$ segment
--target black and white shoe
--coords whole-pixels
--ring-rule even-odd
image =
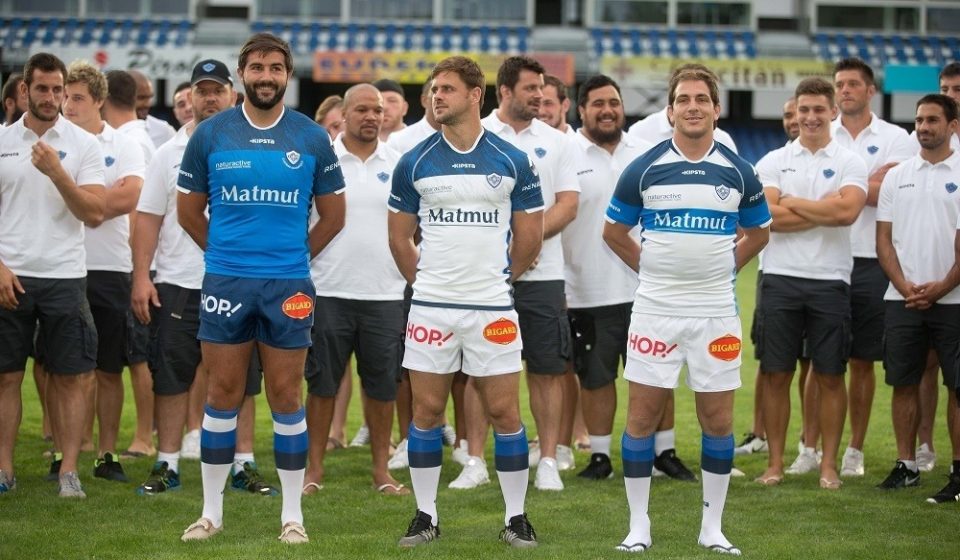
[[[416,546],[434,541],[440,537],[440,530],[438,524],[434,526],[431,516],[419,510],[418,509],[404,536],[399,540],[398,545],[403,548],[412,548]]]
[[[960,473],[954,472],[949,475],[949,483],[937,493],[931,497],[926,499],[928,503],[939,504],[960,501]]]
[[[586,468],[576,475],[579,477],[591,480],[603,480],[613,478],[614,473],[611,461],[608,455],[600,453],[593,453],[589,463]]]
[[[654,459],[654,476],[657,476],[658,472],[671,478],[678,480],[692,482],[697,482],[697,478],[684,464],[676,454],[675,449],[669,449],[664,451]]]
[[[920,475],[919,471],[912,471],[901,461],[897,461],[895,466],[890,473],[878,486],[878,488],[890,490],[909,487],[918,486],[920,481]]]
[[[500,540],[516,548],[532,548],[537,546],[536,534],[525,513],[511,517],[507,526],[500,532]]]

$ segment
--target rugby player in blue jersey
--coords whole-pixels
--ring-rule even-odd
[[[204,540],[223,530],[223,489],[233,461],[238,408],[242,402],[247,369],[254,343],[259,350],[268,401],[273,412],[275,458],[282,489],[281,542],[307,543],[300,501],[308,444],[301,388],[313,317],[314,290],[308,263],[342,229],[345,209],[343,177],[326,131],[303,114],[286,110],[282,103],[286,86],[293,70],[290,46],[273,35],[262,33],[252,36],[241,49],[237,71],[247,93],[243,105],[220,113],[198,125],[185,150],[178,180],[178,211],[180,224],[205,252],[205,273],[201,296],[201,321],[198,335],[209,374],[207,399],[201,433],[201,469],[205,502],[201,518],[186,529],[181,540]],[[307,232],[311,203],[316,206],[321,220]]]

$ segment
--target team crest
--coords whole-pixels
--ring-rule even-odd
[[[951,194],[957,191],[958,187],[959,186],[955,183],[951,182],[945,185],[946,191]]]
[[[208,62],[202,66],[202,69],[206,72],[212,72],[216,67],[214,63]]]
[[[58,155],[60,160],[63,161],[67,155],[67,153],[63,151],[58,151]]]
[[[285,154],[284,163],[286,165],[291,169],[295,169],[299,168],[302,164],[301,160],[301,156],[299,152],[291,150]]]
[[[501,184],[502,180],[502,176],[495,173],[490,174],[485,177],[487,181],[490,186],[495,189]]]
[[[115,162],[115,158],[114,158],[110,156],[106,156],[105,159],[105,166],[107,167],[111,167]]]
[[[377,174],[377,178],[382,182],[385,183],[387,182],[389,178],[389,174],[385,172],[381,172]]]
[[[537,157],[541,158],[545,157],[546,153],[547,153],[545,149],[538,147],[534,149],[534,153],[538,156]]]
[[[874,145],[872,145],[867,148],[867,150],[870,155],[874,155],[875,154],[879,151],[879,147]]]
[[[823,172],[824,177],[828,179],[832,178],[836,173],[834,170],[830,169],[824,169]]]
[[[716,193],[721,201],[725,201],[729,196],[730,192],[730,188],[722,184],[715,186]]]

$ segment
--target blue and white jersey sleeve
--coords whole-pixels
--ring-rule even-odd
[[[322,196],[328,194],[342,192],[345,188],[345,182],[339,161],[330,142],[329,136],[323,128],[319,127],[316,133],[316,145],[320,147],[316,151],[317,164],[315,168],[314,181],[312,192],[314,196]]]
[[[528,156],[526,161],[515,162],[517,169],[516,183],[510,197],[512,211],[524,211],[532,213],[543,209],[544,205],[539,174],[532,160]]]
[[[185,192],[195,192],[209,194],[208,169],[207,157],[209,148],[205,133],[209,127],[197,126],[188,142],[182,159],[177,182],[179,189]]]
[[[641,179],[649,163],[643,155],[632,162],[624,171],[619,178],[612,198],[606,212],[607,220],[633,227],[639,224],[643,208],[643,203],[641,187]]]
[[[408,152],[408,154],[403,156],[398,163],[393,175],[392,182],[391,191],[388,203],[390,210],[413,214],[418,214],[420,205],[420,195],[414,186],[412,172],[412,157],[408,156],[413,152]]]
[[[744,228],[768,227],[772,221],[772,217],[765,199],[763,188],[756,170],[751,165],[747,164],[746,169],[742,169],[744,183],[743,188],[743,194],[739,206],[739,225]]]

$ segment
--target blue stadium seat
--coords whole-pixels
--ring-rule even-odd
[[[54,43],[58,31],[61,23],[61,20],[57,18],[53,18],[48,23],[45,28],[43,36],[41,41],[44,46],[48,46]]]
[[[447,24],[442,26],[440,29],[440,50],[448,52],[454,49],[453,44],[453,29],[451,25]]]
[[[79,26],[79,21],[75,18],[68,18],[65,23],[63,32],[60,38],[60,45],[67,45],[72,43],[77,30]]]
[[[509,28],[502,26],[498,28],[498,48],[501,53],[506,53],[510,52],[509,38],[510,32]]]
[[[145,46],[149,43],[150,39],[150,35],[152,28],[152,22],[148,20],[145,20],[140,23],[136,38],[136,44],[139,46]]]
[[[78,41],[79,45],[84,46],[88,46],[93,40],[93,36],[99,23],[96,20],[88,19],[83,22],[80,39]]]
[[[697,36],[695,32],[689,30],[684,33],[682,38],[686,41],[687,45],[687,52],[689,56],[694,57],[700,57],[700,51],[699,46],[697,40]]]
[[[520,52],[528,52],[528,47],[529,29],[526,27],[519,27],[514,29],[518,40],[517,47]]]
[[[327,50],[334,51],[338,49],[339,43],[339,38],[341,31],[339,23],[334,22],[329,25],[328,30],[327,46]]]
[[[656,29],[651,29],[649,33],[651,54],[658,57],[661,56],[662,51],[661,46],[661,39],[662,39],[660,30]]]
[[[176,36],[175,37],[174,42],[176,46],[181,47],[186,45],[189,39],[189,34],[192,26],[189,20],[184,19],[179,22],[177,26]]]
[[[396,47],[397,41],[397,29],[396,25],[392,24],[386,24],[384,31],[385,35],[384,48],[385,51],[390,52],[394,51]]]

